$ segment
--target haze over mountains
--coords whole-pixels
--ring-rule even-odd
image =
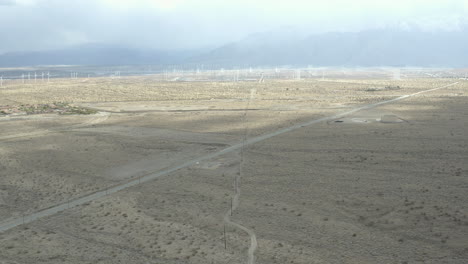
[[[0,55],[0,67],[17,67],[26,66],[49,65],[129,65],[140,64],[144,65],[159,64],[177,64],[182,63],[188,58],[201,51],[195,51],[177,50],[173,51],[151,50],[146,50],[107,44],[88,44],[65,49],[44,51],[14,52]]]
[[[468,32],[467,28],[455,31],[430,31],[395,29],[387,29],[369,30],[358,32],[335,32],[307,35],[300,35],[289,32],[268,32],[253,34],[240,41],[226,44],[215,49],[181,50],[159,50],[139,49],[106,44],[90,44],[61,50],[39,51],[8,53],[0,55],[0,67],[12,67],[42,65],[103,65],[164,64],[213,64],[223,67],[266,66],[288,65],[295,66],[363,66],[367,67],[376,66],[395,66],[402,67],[407,66],[430,67],[468,67],[468,53],[466,49],[468,45]]]
[[[452,32],[433,32],[390,30],[369,30],[356,33],[328,33],[311,35],[301,39],[283,38],[267,33],[253,35],[240,42],[228,44],[198,57],[193,61],[207,61],[213,63],[236,65],[300,65],[333,66],[418,66],[429,67],[433,66],[460,67],[468,65],[468,54],[466,50],[468,46],[468,30]]]

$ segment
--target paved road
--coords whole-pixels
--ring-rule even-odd
[[[59,205],[30,214],[20,218],[13,219],[0,223],[0,232],[4,232],[13,228],[36,220],[45,217],[50,216],[73,207],[84,204],[89,202],[137,185],[148,182],[176,171],[214,158],[240,149],[245,146],[251,145],[262,141],[297,129],[315,124],[340,118],[347,116],[359,111],[370,109],[383,105],[395,102],[421,94],[449,87],[458,84],[457,82],[451,84],[411,94],[380,102],[357,107],[351,110],[344,112],[299,124],[278,130],[274,132],[251,138],[224,149],[217,152],[193,159],[174,167],[160,171],[152,172],[138,179],[128,182],[79,198],[65,202]],[[251,246],[248,251],[254,250]]]

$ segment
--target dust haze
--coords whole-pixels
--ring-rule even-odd
[[[261,1],[165,0],[112,1],[0,0],[0,203],[0,264],[54,263],[276,264],[345,263],[466,263],[468,259],[468,165],[468,112],[467,1],[341,1],[312,2],[300,0],[284,2]]]

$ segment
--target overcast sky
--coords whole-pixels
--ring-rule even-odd
[[[9,51],[53,49],[89,43],[104,43],[135,47],[163,49],[194,48],[219,45],[224,43],[241,39],[251,33],[292,29],[305,34],[329,31],[355,31],[378,27],[412,27],[416,25],[426,30],[456,30],[466,23],[468,15],[468,0],[325,0],[321,1],[309,0],[0,0],[0,53]]]

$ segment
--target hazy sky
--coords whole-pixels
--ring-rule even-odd
[[[468,0],[326,0],[322,1],[308,0],[149,0],[0,0],[0,51],[51,49],[87,43],[106,43],[138,47],[171,49],[213,46],[240,39],[251,33],[291,29],[301,33],[314,33],[328,31],[355,31],[378,27],[420,27],[426,30],[456,30],[466,23],[468,16]]]

